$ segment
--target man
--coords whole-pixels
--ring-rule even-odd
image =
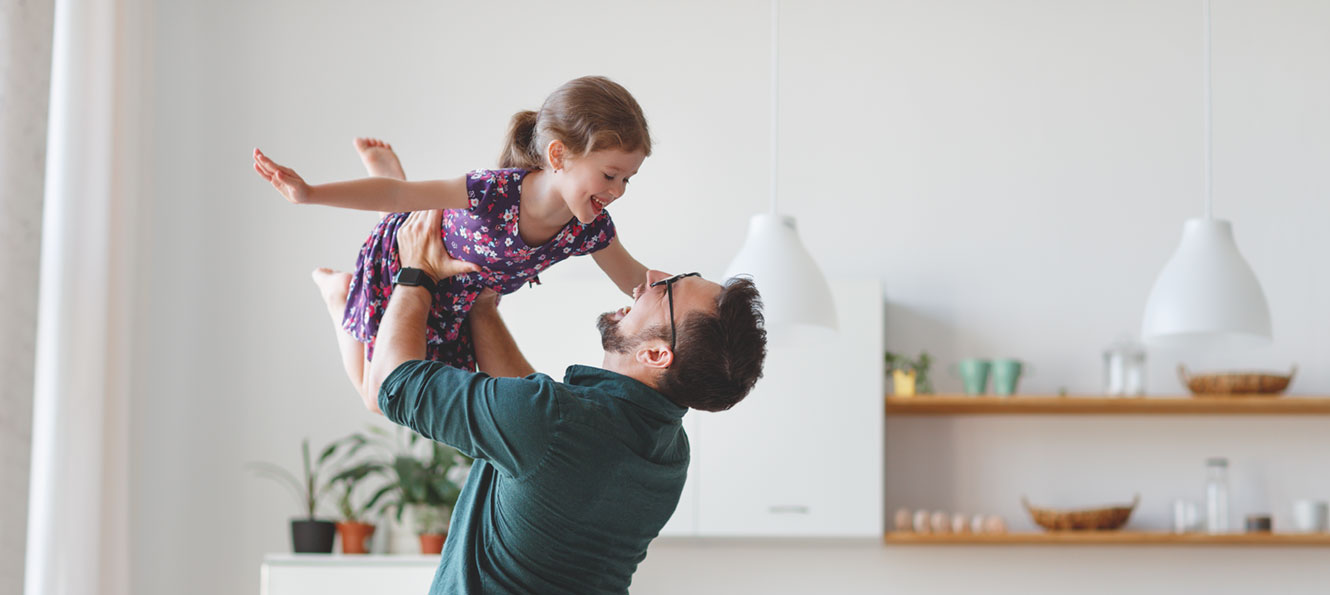
[[[477,460],[453,514],[451,529],[430,593],[625,593],[648,545],[675,510],[685,480],[690,448],[680,421],[687,409],[726,410],[745,397],[761,374],[766,342],[758,293],[748,279],[732,279],[724,286],[704,280],[695,273],[674,276],[651,270],[634,291],[634,305],[601,316],[598,323],[605,352],[603,367],[571,366],[562,383],[531,369],[498,315],[496,295],[487,291],[468,314],[480,374],[425,361],[425,320],[432,300],[432,281],[458,272],[458,263],[447,256],[439,235],[440,211],[414,213],[397,237],[402,270],[381,324],[368,387],[383,415],[434,440],[453,446]]]

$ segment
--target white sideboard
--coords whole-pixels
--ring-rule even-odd
[[[440,561],[440,555],[415,555],[268,554],[261,565],[260,595],[363,595],[369,593],[380,595],[420,595],[427,592]]]

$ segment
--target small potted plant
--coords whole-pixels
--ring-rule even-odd
[[[341,472],[330,481],[340,488],[338,506],[343,520],[336,523],[336,529],[341,538],[343,554],[367,554],[369,549],[368,542],[375,532],[375,525],[364,521],[372,516],[376,516],[380,509],[376,509],[376,504],[395,486],[389,485],[381,486],[367,501],[357,498],[357,488],[371,475],[380,470],[381,466],[378,462],[362,462]]]
[[[434,505],[418,504],[414,506],[414,518],[415,528],[420,541],[420,549],[422,554],[441,554],[447,535],[451,512],[451,508]]]
[[[414,531],[419,535],[421,554],[436,554],[441,552],[447,533],[451,512],[457,501],[462,483],[455,472],[465,465],[469,465],[469,460],[450,447],[428,440],[428,453],[421,457],[399,456],[393,461],[399,489],[399,521],[403,510],[409,510]],[[412,443],[417,440],[413,434]]]
[[[395,438],[382,428],[370,427],[368,436],[359,434],[347,438],[354,452],[367,445],[380,452],[380,457],[362,463],[385,477],[388,483],[380,490],[383,497],[380,502],[383,510],[393,512],[390,518],[419,537],[421,553],[439,553],[447,531],[448,521],[472,461],[451,447],[424,438],[413,432],[406,432],[405,440],[400,427]],[[409,545],[401,544],[395,536],[392,542],[398,552]]]
[[[326,447],[315,462],[311,462],[309,442],[307,438],[302,440],[303,477],[299,478],[281,466],[265,462],[254,462],[249,465],[257,475],[271,479],[290,488],[299,501],[304,513],[303,517],[291,520],[293,550],[297,553],[332,553],[335,530],[334,522],[316,518],[319,503],[331,486],[329,481],[324,478],[324,468],[338,449],[340,442],[335,442]]]
[[[931,366],[931,356],[925,351],[921,352],[917,359],[912,360],[906,356],[888,351],[884,356],[887,371],[891,374],[893,385],[893,391],[896,396],[912,396],[916,394],[931,394],[933,390],[929,370]]]

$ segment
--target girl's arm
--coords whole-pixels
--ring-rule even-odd
[[[592,254],[593,258],[597,264],[611,279],[622,292],[631,297],[635,287],[643,282],[648,269],[632,257],[622,245],[617,238],[612,239],[609,246]]]
[[[465,177],[443,180],[411,182],[381,177],[372,177],[349,181],[309,186],[292,168],[279,165],[255,148],[254,157],[254,168],[259,175],[270,182],[288,201],[297,204],[315,204],[355,209],[386,212],[408,212],[431,209],[453,209],[470,207]]]
[[[530,363],[526,360],[499,314],[497,308],[497,294],[487,288],[480,295],[469,312],[467,322],[470,326],[478,370],[494,377],[524,377],[536,372]]]

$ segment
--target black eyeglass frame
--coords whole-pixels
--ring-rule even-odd
[[[649,287],[653,288],[661,285],[665,285],[669,306],[671,329],[671,353],[675,350],[677,334],[675,324],[675,317],[672,292],[672,285],[682,279],[689,277],[700,277],[700,272],[691,272],[689,273],[678,274],[671,277],[650,283]]]

